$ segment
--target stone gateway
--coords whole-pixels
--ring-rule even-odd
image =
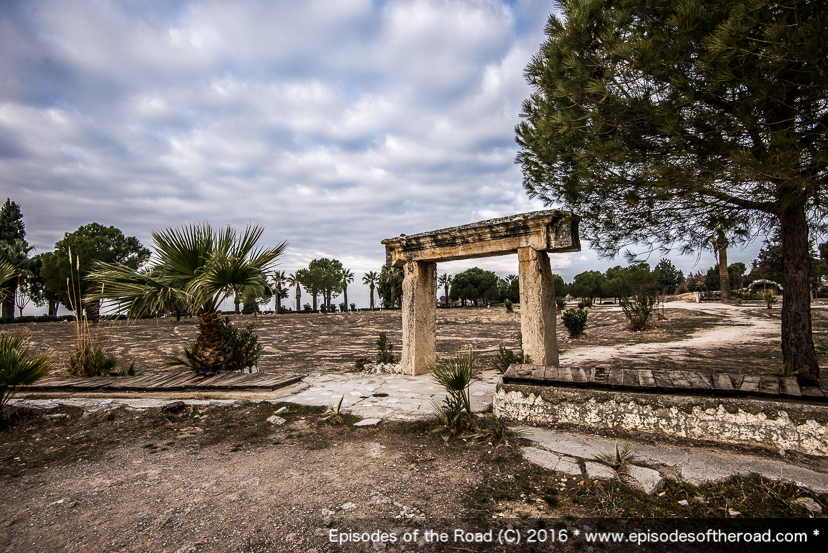
[[[461,226],[383,240],[386,250],[386,265],[404,268],[402,308],[402,346],[401,369],[404,374],[415,375],[427,372],[427,361],[435,357],[437,274],[436,263],[447,261],[514,254],[518,254],[521,313],[521,328],[525,352],[530,355],[534,364],[558,366],[556,333],[556,308],[552,275],[548,252],[579,252],[578,217],[569,212],[554,210],[544,210],[484,221]]]

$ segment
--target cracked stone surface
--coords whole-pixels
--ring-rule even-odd
[[[306,405],[325,406],[338,403],[342,397],[342,411],[363,418],[410,420],[432,417],[434,410],[432,402],[440,403],[446,395],[444,389],[435,382],[430,374],[414,376],[386,374],[373,374],[351,373],[342,375],[328,374],[308,376],[303,381],[308,387],[300,392],[283,398],[282,401]],[[494,389],[500,374],[490,369],[480,375],[480,380],[471,385],[471,397],[472,407],[475,412],[483,412],[491,405]]]
[[[769,458],[707,447],[693,446],[680,446],[665,444],[653,445],[632,440],[620,440],[587,434],[534,428],[522,428],[530,433],[528,438],[546,450],[560,456],[571,456],[591,461],[597,453],[613,453],[617,442],[631,442],[634,462],[648,465],[669,468],[680,479],[694,485],[724,479],[734,475],[744,475],[755,473],[775,481],[784,480],[806,487],[818,493],[828,493],[828,473],[794,465],[789,461]]]

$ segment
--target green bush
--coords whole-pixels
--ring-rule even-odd
[[[578,309],[590,308],[593,307],[593,299],[591,298],[583,298],[577,305]]]
[[[556,301],[557,309],[559,312],[563,312],[566,307],[566,303],[563,297],[557,297],[555,301]]]
[[[505,307],[507,312],[513,312],[513,303],[510,299],[506,298],[504,302]]]
[[[779,301],[778,297],[774,296],[771,291],[765,290],[759,294],[759,298],[766,303],[768,309],[772,309],[773,305]]]
[[[233,371],[241,371],[242,369],[252,367],[257,365],[262,348],[258,341],[258,337],[254,332],[254,325],[250,324],[241,329],[236,327],[231,324],[229,317],[225,317],[222,326],[222,334],[228,345],[231,353],[224,361],[223,369]]]
[[[653,313],[657,302],[657,295],[653,292],[642,292],[632,299],[626,298],[622,298],[621,303],[622,309],[630,322],[631,331],[641,331],[646,329]]]
[[[570,338],[578,338],[582,336],[586,327],[588,314],[587,311],[579,309],[568,309],[562,313],[562,321],[569,333]]]

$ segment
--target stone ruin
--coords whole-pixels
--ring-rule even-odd
[[[412,376],[428,372],[427,361],[435,357],[437,262],[514,254],[518,254],[521,315],[521,329],[525,351],[537,365],[559,366],[556,333],[556,307],[549,252],[575,252],[581,250],[578,232],[578,217],[569,212],[554,210],[544,210],[478,222],[461,226],[383,240],[386,250],[386,266],[404,267],[402,307],[402,335],[401,372]]]

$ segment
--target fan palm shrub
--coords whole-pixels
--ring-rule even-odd
[[[101,286],[101,291],[93,295],[93,299],[109,300],[116,311],[135,317],[149,314],[166,312],[172,304],[184,303],[199,319],[199,334],[187,363],[198,373],[210,374],[223,369],[232,355],[222,330],[222,320],[219,310],[220,304],[229,297],[247,293],[262,294],[276,262],[287,246],[285,241],[272,248],[256,247],[264,229],[257,225],[250,225],[240,234],[228,225],[223,230],[214,230],[207,222],[152,232],[154,254],[148,267],[140,272],[123,266],[101,263],[90,277]]]
[[[37,356],[32,353],[26,342],[26,337],[24,333],[0,333],[0,414],[5,405],[11,398],[19,386],[28,386],[34,383],[49,372],[50,364],[46,355]]]
[[[476,381],[475,374],[473,349],[469,349],[448,362],[441,364],[432,361],[428,361],[428,367],[435,381],[445,389],[447,393],[442,404],[432,402],[439,423],[438,432],[447,431],[450,437],[459,435],[470,428],[477,429],[471,405],[470,390],[472,383]]]

